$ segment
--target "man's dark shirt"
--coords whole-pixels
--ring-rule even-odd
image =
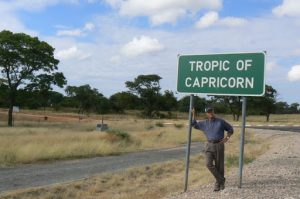
[[[224,138],[224,131],[226,131],[230,134],[232,134],[234,131],[232,126],[224,120],[219,118],[214,118],[210,120],[197,121],[195,120],[192,121],[192,126],[196,129],[202,130],[205,133],[207,140],[213,141],[217,141],[220,140]]]

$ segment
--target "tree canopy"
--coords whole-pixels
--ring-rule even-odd
[[[163,79],[159,76],[154,74],[149,74],[151,75],[140,75],[132,81],[126,81],[126,86],[130,91],[131,92],[139,96],[141,100],[141,102],[144,108],[143,114],[148,117],[152,117],[158,114],[159,110],[159,98],[161,94],[159,93],[161,89],[159,80]]]
[[[0,32],[0,71],[2,82],[8,86],[9,111],[8,124],[10,126],[12,126],[12,111],[15,104],[16,97],[18,89],[20,85],[28,85],[33,83],[39,79],[45,79],[45,77],[54,77],[58,68],[57,66],[59,62],[54,56],[54,48],[44,41],[40,41],[37,37],[32,37],[26,34],[22,33],[14,33],[5,30]],[[61,86],[66,82],[61,83],[57,79],[53,78],[49,83],[50,85],[55,82],[56,85]]]

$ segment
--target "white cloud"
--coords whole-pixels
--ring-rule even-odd
[[[129,0],[125,1],[115,0],[106,0],[106,2],[115,8],[119,9],[119,12],[121,15],[134,17],[139,16],[148,16],[152,25],[158,25],[166,23],[170,23],[175,24],[178,19],[179,18],[189,13],[197,13],[200,9],[219,10],[222,6],[222,0],[200,0],[202,1],[196,0],[153,0],[149,1],[141,0]]]
[[[207,13],[199,19],[200,20],[196,23],[196,27],[199,28],[206,28],[210,26],[211,26],[218,21],[219,17],[218,13],[212,11]]]
[[[211,26],[217,26],[215,25],[222,26],[228,26],[232,27],[236,26],[240,26],[244,25],[247,21],[246,20],[242,18],[232,17],[219,18],[219,14],[217,12],[213,11],[209,12],[208,12],[204,15],[196,22],[195,27],[200,29],[207,28]]]
[[[71,60],[69,59],[83,60],[87,59],[92,56],[89,54],[83,53],[82,51],[78,50],[78,48],[77,46],[74,46],[70,47],[71,48],[61,50],[55,53],[55,57],[59,59],[60,60]]]
[[[70,47],[70,48],[58,51],[55,56],[59,59],[63,59],[61,60],[75,58],[77,56],[78,50],[77,46],[74,46]]]
[[[160,51],[164,49],[164,47],[157,39],[146,36],[142,36],[139,38],[133,38],[133,40],[125,45],[121,50],[121,51],[124,55],[129,57],[133,57],[144,54],[152,53]]]
[[[222,19],[219,22],[220,25],[229,26],[241,26],[245,24],[248,21],[242,18],[232,17],[226,17]]]
[[[300,48],[295,49],[292,53],[292,54],[296,56],[300,56]]]
[[[292,67],[288,73],[288,77],[289,81],[300,81],[300,65],[296,65]]]
[[[122,2],[122,0],[105,0],[108,4],[114,8],[115,8],[119,7]]]
[[[68,30],[58,30],[56,35],[59,36],[81,36],[83,35],[83,31],[80,29],[72,29]]]
[[[14,9],[11,5],[6,2],[0,2],[0,11],[1,15],[0,26],[0,31],[3,30],[9,30],[15,32],[22,32],[33,35],[37,35],[37,32],[29,29],[25,27],[25,26],[22,22],[17,16]]]
[[[37,11],[42,10],[49,6],[53,6],[60,3],[67,3],[76,4],[80,2],[80,0],[34,0],[36,1],[30,0],[11,0],[9,3],[16,9],[31,11]]]
[[[87,34],[89,32],[94,30],[95,29],[95,25],[92,23],[86,23],[84,27],[80,29],[62,29],[57,31],[56,35],[59,36],[83,36]]]
[[[300,1],[298,0],[283,0],[282,4],[276,7],[272,10],[273,14],[280,17],[284,16],[288,16],[295,17],[300,16]]]
[[[95,29],[95,25],[92,23],[86,23],[84,27],[84,30],[89,31],[91,31]]]

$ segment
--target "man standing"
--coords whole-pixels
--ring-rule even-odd
[[[205,134],[207,141],[205,145],[205,154],[206,166],[213,175],[216,180],[214,191],[219,191],[225,188],[224,165],[224,143],[227,142],[234,131],[232,126],[224,120],[220,118],[215,117],[214,110],[211,106],[205,109],[205,111],[208,119],[203,121],[195,121],[195,109],[192,110],[192,119],[193,117],[192,125],[195,129],[202,130]],[[224,131],[227,131],[227,135],[228,136],[224,137]]]

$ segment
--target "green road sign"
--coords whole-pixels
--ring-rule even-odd
[[[264,67],[265,69],[265,53],[261,52],[257,53],[239,53],[221,54],[199,55],[179,55],[178,68],[177,91],[183,93],[202,93],[212,95],[225,95],[248,96],[260,96],[264,94],[265,90]]]

